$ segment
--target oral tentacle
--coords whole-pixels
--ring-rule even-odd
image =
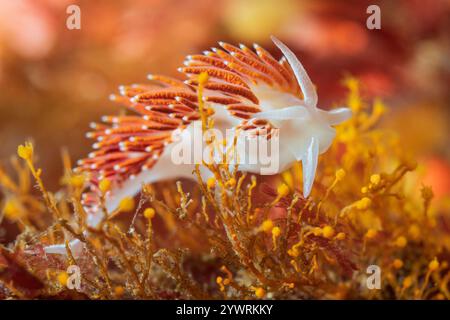
[[[292,51],[283,43],[275,37],[271,36],[272,40],[275,44],[282,52],[286,58],[289,63],[302,90],[304,97],[305,102],[309,107],[314,108],[316,107],[318,99],[317,93],[312,82],[303,66]]]
[[[319,146],[318,142],[316,138],[312,137],[309,145],[306,152],[302,158],[303,176],[303,194],[305,198],[308,197],[311,191],[314,179],[318,161],[319,150]]]

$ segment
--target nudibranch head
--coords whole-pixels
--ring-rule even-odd
[[[198,76],[206,72],[210,78],[204,86],[203,98],[215,112],[215,121],[221,129],[235,129],[247,135],[260,136],[260,132],[265,132],[264,139],[270,139],[274,130],[279,130],[280,146],[280,166],[274,173],[284,170],[297,161],[303,161],[303,191],[305,198],[310,193],[316,170],[318,155],[326,151],[335,136],[333,126],[351,117],[347,108],[325,111],[317,108],[317,93],[303,66],[289,48],[273,36],[272,40],[284,55],[279,61],[257,44],[253,50],[243,45],[237,47],[219,41],[220,48],[214,48],[201,54],[187,56],[184,66],[178,69],[185,77],[184,81],[158,75],[150,75],[150,84],[137,84],[120,87],[120,95],[113,95],[112,100],[122,103],[132,112],[126,116],[104,116],[101,123],[94,123],[88,137],[96,139],[89,157],[79,161],[79,170],[89,172],[91,192],[85,193],[84,204],[94,213],[97,209],[99,189],[98,184],[103,179],[111,180],[113,186],[107,198],[109,209],[114,209],[121,197],[133,195],[138,192],[142,184],[171,178],[192,176],[192,166],[171,163],[170,154],[175,138],[189,131],[200,118],[197,96]],[[240,171],[256,172],[261,168],[244,164],[239,166]]]

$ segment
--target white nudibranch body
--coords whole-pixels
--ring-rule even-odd
[[[236,151],[239,158],[251,158],[244,142],[247,137],[263,130],[270,135],[256,135],[257,140],[278,138],[277,165],[267,170],[259,163],[239,163],[239,171],[260,174],[277,174],[287,169],[297,161],[301,161],[303,170],[303,196],[308,197],[311,191],[318,162],[318,156],[329,148],[335,136],[334,126],[348,119],[352,116],[349,108],[340,108],[328,111],[317,108],[318,96],[313,84],[301,63],[290,49],[276,38],[271,38],[284,56],[279,62],[260,46],[255,45],[255,52],[242,45],[238,48],[225,43],[219,43],[224,50],[215,48],[200,55],[188,56],[184,67],[179,70],[189,78],[184,82],[167,77],[153,75],[148,78],[158,85],[133,85],[120,87],[121,96],[112,96],[113,100],[121,102],[138,115],[126,116],[102,117],[102,121],[111,125],[94,125],[95,131],[89,133],[89,137],[96,139],[95,151],[90,153],[88,158],[80,160],[80,170],[89,172],[92,176],[91,191],[85,195],[84,204],[89,217],[88,222],[91,227],[97,227],[103,216],[98,207],[98,182],[105,178],[112,180],[114,187],[108,194],[106,200],[107,209],[111,212],[117,208],[122,198],[136,195],[144,184],[175,178],[193,178],[194,163],[178,163],[173,160],[173,154],[180,148],[189,149],[202,142],[202,137],[195,136],[194,129],[200,122],[196,91],[198,75],[207,72],[210,78],[205,86],[204,99],[215,111],[214,118],[217,128],[225,135],[226,129],[239,130]],[[54,245],[46,248],[46,252],[65,254],[65,245]],[[74,255],[81,253],[82,244],[76,240],[70,243]],[[202,169],[202,175],[207,179],[209,172]]]

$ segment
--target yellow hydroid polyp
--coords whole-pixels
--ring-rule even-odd
[[[125,291],[125,289],[121,286],[116,286],[114,289],[114,293],[116,297],[122,297],[124,295]]]
[[[102,179],[99,184],[99,188],[102,193],[103,195],[111,189],[111,182],[110,180],[105,178],[106,179]]]
[[[289,187],[284,183],[280,184],[277,188],[277,192],[279,196],[280,197],[284,197],[289,194]]]
[[[336,239],[342,241],[340,240],[345,240],[346,236],[346,234],[342,232],[340,232],[336,235]]]
[[[200,85],[205,85],[208,81],[209,80],[209,76],[207,72],[204,72],[200,73],[198,77],[198,81]]]
[[[291,248],[293,249],[289,249],[287,252],[289,256],[290,255],[292,257],[298,257],[300,253],[298,249],[296,248]]]
[[[361,100],[359,96],[359,80],[353,77],[349,77],[344,80],[344,84],[349,90],[349,94],[347,100],[347,104],[350,109],[354,112],[359,112],[361,108],[362,105]]]
[[[70,181],[69,179],[71,185],[76,188],[81,188],[84,186],[85,180],[86,180],[84,175],[80,174],[78,175],[74,175],[70,177]]]
[[[435,258],[429,263],[428,267],[431,272],[436,271],[439,267],[440,265],[437,259]]]
[[[359,82],[357,78],[350,76],[348,77],[346,77],[343,82],[344,82],[344,84],[349,90],[351,92],[359,91]]]
[[[281,233],[281,229],[278,227],[274,227],[272,230],[272,234],[274,237],[278,237]]]
[[[322,228],[322,233],[323,237],[328,238],[326,239],[331,239],[335,234],[335,232],[333,228],[334,227],[332,227],[328,225]]]
[[[427,201],[431,200],[434,196],[434,194],[432,188],[428,186],[423,186],[421,190],[421,194],[423,199],[426,201]]]
[[[134,198],[130,197],[125,197],[120,201],[119,208],[120,211],[127,212],[134,210],[135,206]]]
[[[405,277],[402,284],[403,288],[407,289],[407,288],[411,287],[412,283],[413,285],[413,280],[411,276],[406,276],[408,277]]]
[[[377,230],[373,229],[370,229],[366,232],[365,237],[368,239],[373,239],[377,234]]]
[[[266,220],[262,223],[260,228],[261,228],[262,231],[266,232],[270,232],[272,230],[273,226],[273,221],[269,219]]]
[[[363,198],[356,202],[356,208],[360,210],[364,210],[369,208],[372,203],[371,199],[367,197],[363,197]]]
[[[14,220],[21,217],[22,213],[18,202],[14,200],[7,200],[5,204],[3,210],[4,213],[6,217],[12,220]]]
[[[277,226],[275,227],[273,227],[271,231],[272,235],[272,237],[273,249],[276,250],[277,248],[277,239],[281,234],[281,229]]]
[[[282,172],[282,177],[283,179],[290,189],[294,189],[294,177],[290,170],[287,170]]]
[[[379,184],[381,180],[381,176],[378,174],[374,174],[370,177],[370,181],[373,185],[377,185]]]
[[[155,210],[152,208],[148,208],[144,210],[144,217],[150,220],[154,218],[155,214]]]
[[[345,176],[345,170],[341,168],[336,171],[335,177],[337,181],[342,181]]]
[[[28,161],[32,159],[33,155],[33,147],[32,143],[26,141],[24,145],[19,145],[17,150],[17,154],[23,159]]]
[[[393,263],[394,268],[399,269],[403,267],[403,261],[399,259],[395,259]]]
[[[404,162],[398,157],[403,150],[381,126],[373,130],[375,109],[359,98],[357,84],[349,82],[352,91],[352,103],[358,110],[352,119],[337,127],[337,144],[332,144],[320,161],[312,191],[313,196],[305,199],[299,193],[298,183],[302,178],[303,164],[296,163],[282,174],[268,179],[270,187],[264,188],[265,179],[261,179],[257,189],[256,178],[231,166],[213,163],[196,168],[198,186],[192,186],[192,190],[175,192],[172,182],[155,185],[147,180],[142,189],[142,207],[135,225],[124,221],[108,220],[95,229],[86,224],[90,219],[79,219],[76,211],[63,203],[67,199],[76,199],[76,210],[86,208],[87,218],[104,209],[113,216],[121,211],[115,210],[123,196],[130,196],[142,186],[142,179],[152,177],[151,163],[164,153],[155,154],[153,138],[150,145],[143,145],[148,140],[129,128],[131,118],[119,116],[109,117],[104,125],[99,125],[93,137],[101,138],[95,146],[101,148],[80,163],[80,171],[86,174],[88,186],[85,197],[80,197],[75,188],[63,188],[59,197],[48,194],[50,210],[42,210],[41,200],[24,202],[35,197],[23,183],[7,183],[0,168],[0,186],[8,192],[4,197],[4,205],[11,200],[16,201],[5,210],[15,214],[17,205],[24,215],[17,225],[37,222],[39,234],[31,229],[33,244],[39,244],[40,221],[57,223],[87,241],[79,250],[73,250],[74,260],[78,260],[77,252],[84,252],[87,277],[102,280],[82,289],[88,297],[106,299],[121,296],[125,287],[128,299],[162,298],[158,294],[183,299],[198,298],[247,299],[252,298],[288,299],[302,297],[309,299],[333,298],[420,299],[447,297],[448,281],[446,273],[449,261],[442,252],[448,242],[448,230],[441,228],[442,214],[448,211],[437,202],[428,207],[432,192],[424,189],[423,199],[415,186],[422,184],[412,174],[405,183],[402,176],[414,166],[414,162]],[[168,123],[182,122],[183,127],[199,119],[199,105],[205,105],[205,115],[220,102],[232,103],[241,93],[252,99],[249,90],[244,88],[247,77],[242,73],[242,83],[238,69],[220,68],[220,74],[214,65],[223,53],[208,53],[200,58],[211,63],[210,68],[198,67],[201,61],[191,61],[186,88],[178,81],[170,81],[176,85],[160,84],[140,85],[123,88],[124,98],[140,99],[139,106],[149,106],[144,119],[133,118],[138,131],[145,130],[138,125],[163,116],[153,105],[159,105],[161,96],[167,97],[163,109]],[[366,280],[365,267],[373,264],[381,266],[392,290],[361,291],[360,284]],[[43,291],[43,296],[52,296],[59,285],[57,277],[60,266],[43,265],[33,256],[28,262],[31,271],[44,269],[54,278]],[[227,264],[236,277],[211,272],[211,277],[195,277],[198,267]],[[42,245],[48,253],[68,254],[58,234],[54,239],[44,236]],[[211,77],[203,88],[203,94],[196,102],[195,89],[199,81],[197,72],[209,69]],[[245,58],[254,62],[257,57],[243,54],[250,49],[230,47],[237,54],[229,55],[227,61]],[[296,91],[300,91],[284,72],[273,79],[277,86],[289,85]],[[253,97],[252,107],[235,106],[234,112],[257,109],[266,95]],[[136,207],[133,200],[128,198],[120,202],[120,209],[128,211]],[[23,146],[19,153],[32,164],[32,151],[27,155],[27,147]],[[261,49],[262,58],[255,68],[273,60]],[[153,230],[153,222],[160,219],[163,230]],[[270,72],[289,71],[289,66],[284,64]],[[64,209],[64,214],[51,216],[54,207]],[[211,88],[226,88],[231,93],[216,95],[219,91]],[[100,181],[105,177],[112,179],[112,193],[110,181]],[[158,101],[149,101],[150,96],[158,97]],[[120,158],[112,157],[120,150]],[[29,172],[24,165],[23,175]],[[111,165],[121,159],[117,167]]]
[[[209,179],[208,177],[207,184],[206,182],[208,188],[210,189],[214,188],[214,187],[216,183],[216,181],[215,177],[210,177]]]
[[[236,186],[236,180],[235,178],[231,178],[226,182],[226,186],[230,188],[232,188]]]
[[[67,282],[67,281],[69,278],[68,274],[66,273],[68,272],[60,272],[57,277],[58,282],[63,286],[66,286]]]
[[[399,236],[395,241],[395,245],[400,248],[402,248],[406,246],[407,244],[407,239],[403,236]]]
[[[254,288],[255,296],[258,298],[262,298],[264,297],[266,293],[264,289],[260,287],[256,287],[258,288]]]
[[[216,282],[219,286],[219,290],[223,292],[225,289],[225,287],[223,283],[223,278],[221,276],[217,276],[216,278]]]
[[[373,114],[379,116],[385,113],[386,111],[386,107],[383,102],[379,99],[377,99],[374,101],[373,110]]]
[[[321,236],[323,235],[323,231],[322,228],[318,227],[313,228],[313,231],[312,231],[315,236]]]
[[[408,234],[412,239],[416,240],[420,237],[421,231],[420,233],[420,229],[415,223],[408,228]]]

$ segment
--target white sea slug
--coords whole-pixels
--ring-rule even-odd
[[[198,75],[206,72],[210,77],[204,88],[203,99],[215,112],[213,116],[217,127],[222,131],[229,129],[239,130],[239,140],[244,134],[256,136],[260,132],[268,133],[279,128],[279,165],[273,174],[284,171],[297,161],[301,161],[303,169],[303,193],[305,197],[309,196],[315,176],[318,156],[329,148],[335,136],[334,126],[351,117],[350,109],[342,108],[326,111],[317,108],[318,97],[315,88],[302,65],[291,50],[277,38],[271,37],[284,56],[278,61],[261,47],[255,44],[254,51],[243,45],[237,47],[219,41],[221,49],[215,48],[200,55],[190,55],[179,70],[187,79],[183,81],[159,75],[148,76],[152,83],[121,86],[119,96],[112,96],[112,100],[120,102],[132,111],[132,115],[102,117],[102,123],[93,123],[93,130],[87,136],[96,140],[88,158],[79,161],[79,170],[90,174],[89,191],[84,194],[83,204],[89,217],[88,223],[95,228],[103,217],[98,207],[99,191],[98,184],[103,179],[111,180],[112,186],[106,197],[106,206],[109,212],[116,209],[121,199],[137,194],[144,183],[184,177],[194,179],[192,172],[195,164],[177,164],[172,161],[173,148],[180,143],[193,143],[187,138],[200,120],[197,97]],[[260,165],[242,163],[239,167],[240,171],[262,173]],[[54,245],[46,248],[47,253],[65,253],[65,245]],[[81,244],[76,240],[71,243],[73,251],[81,252]]]

